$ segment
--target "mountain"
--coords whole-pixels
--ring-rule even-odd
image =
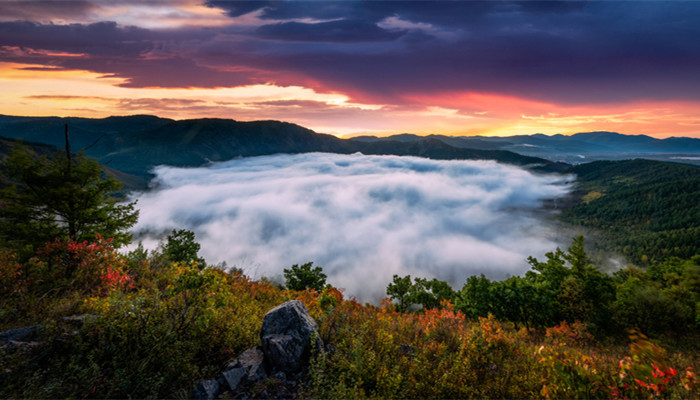
[[[544,172],[561,172],[569,166],[565,164],[550,162],[540,158],[521,155],[513,152],[500,150],[488,150],[454,147],[434,137],[427,137],[419,140],[399,142],[390,140],[384,141],[367,142],[360,146],[362,154],[385,155],[418,156],[427,158],[448,160],[453,159],[479,159],[496,160],[500,162],[522,166],[526,166],[531,169]]]
[[[498,150],[510,151],[525,155],[576,164],[589,161],[627,159],[640,157],[667,161],[700,162],[700,139],[675,137],[659,139],[644,135],[624,135],[619,133],[603,131],[577,133],[572,135],[547,135],[541,134],[498,137],[472,136],[468,137],[432,135],[426,137],[438,139],[451,146],[462,148]],[[393,141],[393,140],[410,141],[420,140],[421,136],[405,134],[385,137],[363,136],[351,139],[366,142]]]
[[[487,150],[456,147],[432,137],[426,138],[410,135],[401,136],[396,139],[369,141],[341,139],[331,135],[321,134],[294,124],[277,121],[263,121],[243,122],[227,119],[205,118],[179,121],[143,115],[99,119],[44,117],[22,117],[0,116],[0,136],[48,144],[59,147],[64,145],[64,124],[69,123],[71,145],[76,151],[85,150],[86,154],[119,171],[146,178],[152,168],[162,164],[177,166],[198,166],[214,161],[223,161],[238,157],[266,155],[278,153],[328,152],[346,154],[360,152],[366,154],[407,155],[443,159],[484,159],[530,167],[535,170],[548,172],[564,170],[567,166],[540,158],[522,155],[503,150]]]

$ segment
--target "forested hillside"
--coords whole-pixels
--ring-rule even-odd
[[[689,165],[638,159],[623,161],[601,161],[578,165],[568,170],[578,176],[575,195],[579,202],[576,206],[566,209],[563,214],[563,221],[597,230],[605,240],[599,240],[599,246],[625,255],[638,264],[646,265],[652,260],[662,260],[672,256],[688,258],[698,253],[700,244],[700,167]]]
[[[0,160],[4,160],[12,151],[22,147],[26,147],[36,154],[49,157],[66,151],[56,146],[33,142],[29,142],[19,139],[11,139],[0,136]],[[128,191],[139,190],[143,190],[147,189],[148,181],[146,177],[133,175],[107,166],[102,166],[108,175],[112,176],[118,181],[124,184],[123,191],[118,194],[124,194]],[[9,185],[11,182],[5,174],[0,174],[0,189]]]

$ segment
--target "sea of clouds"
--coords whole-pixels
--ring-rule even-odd
[[[141,215],[134,231],[146,248],[155,248],[160,238],[174,229],[192,229],[201,245],[200,254],[211,264],[226,261],[228,265],[243,268],[246,274],[256,278],[265,276],[282,280],[282,269],[311,261],[324,269],[330,283],[362,301],[376,301],[385,295],[385,289],[394,274],[444,279],[459,289],[470,275],[482,273],[494,280],[520,274],[529,269],[526,258],[543,254],[569,242],[569,238],[558,238],[547,212],[542,211],[541,201],[564,196],[570,189],[570,176],[534,174],[523,169],[490,161],[441,161],[414,157],[349,155],[309,153],[296,155],[276,155],[238,159],[199,168],[156,167],[153,190],[135,195]]]

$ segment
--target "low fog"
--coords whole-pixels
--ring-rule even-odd
[[[494,280],[521,274],[529,268],[526,259],[530,255],[539,257],[559,246],[567,246],[570,238],[558,238],[548,220],[551,215],[541,210],[540,201],[565,195],[569,191],[568,177],[557,175],[537,175],[516,167],[489,161],[439,161],[413,157],[348,155],[311,153],[296,155],[277,155],[239,159],[199,168],[156,167],[153,191],[136,195],[140,216],[135,232],[146,248],[155,248],[159,239],[172,230],[185,228],[194,231],[201,246],[200,254],[211,264],[222,262],[238,267],[254,278],[265,276],[282,281],[282,269],[311,261],[323,268],[330,283],[362,301],[376,301],[385,295],[385,289],[394,274],[443,279],[459,289],[469,275],[482,273]]]

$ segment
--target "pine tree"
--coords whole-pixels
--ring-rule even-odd
[[[122,185],[113,178],[106,175],[98,162],[80,153],[73,155],[67,143],[66,154],[57,153],[49,157],[38,155],[25,146],[18,146],[0,165],[0,172],[15,184],[0,191],[0,244],[25,252],[30,252],[47,242],[59,238],[81,241],[92,241],[97,233],[114,240],[114,245],[118,247],[130,241],[131,236],[128,230],[137,220],[139,212],[134,209],[135,203],[122,204],[112,195],[120,190]]]

